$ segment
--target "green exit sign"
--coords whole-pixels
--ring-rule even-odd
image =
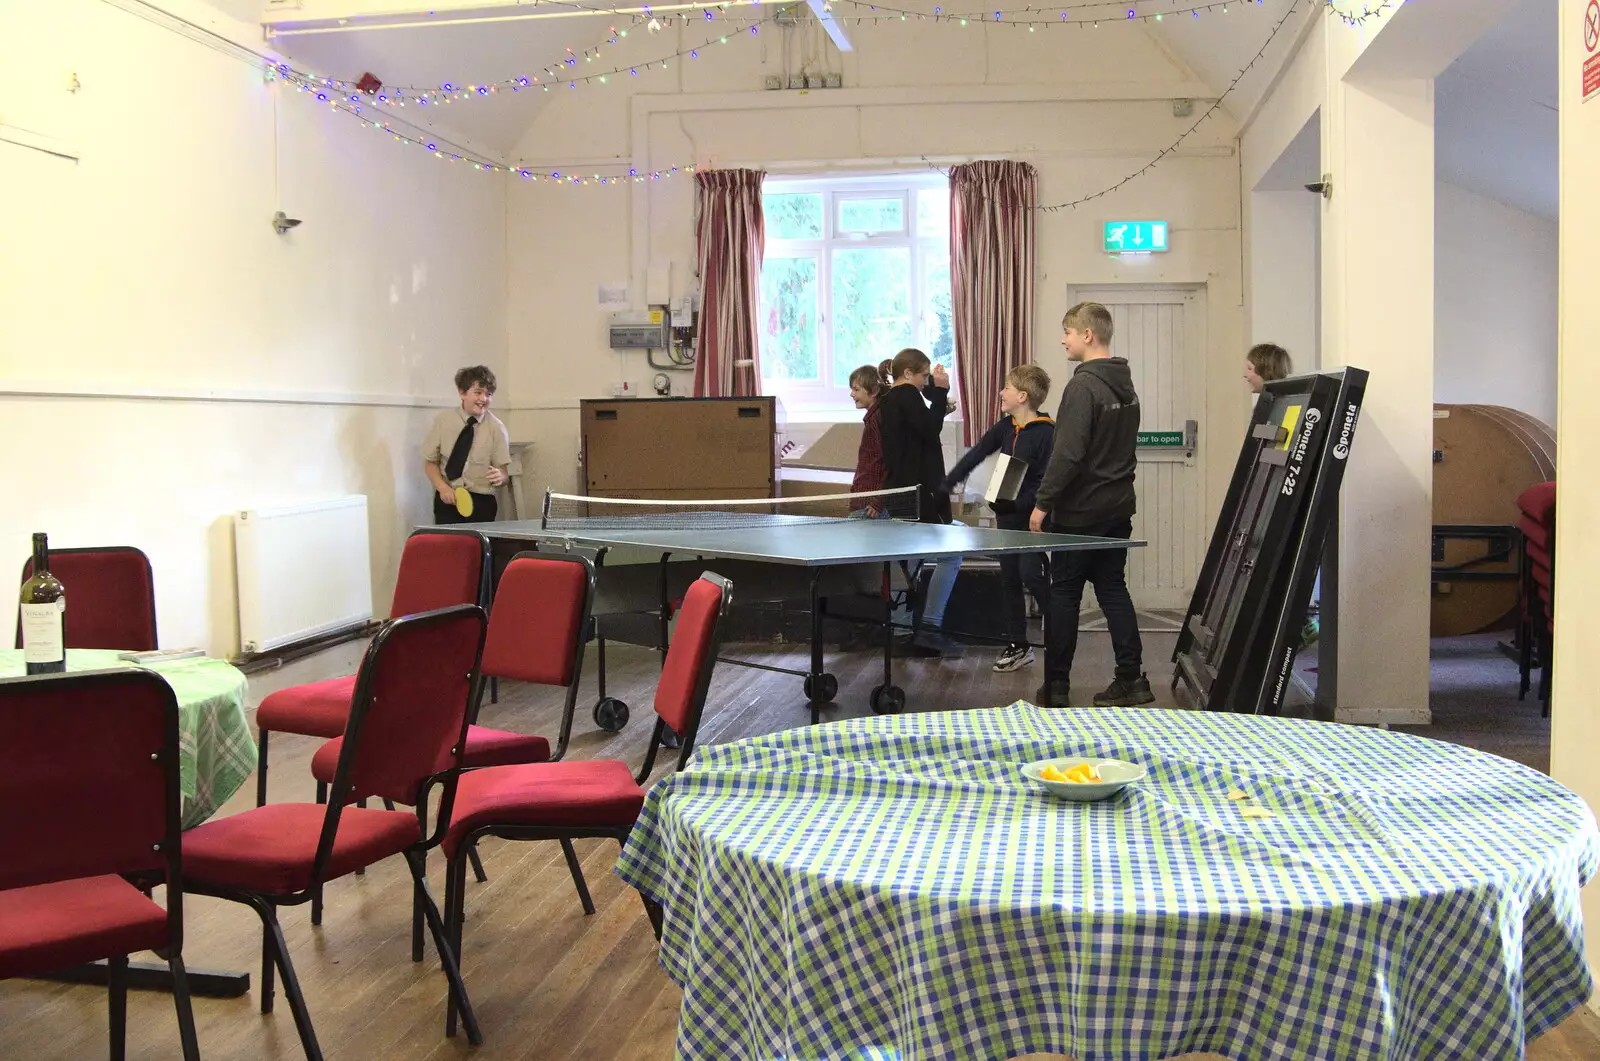
[[[1166,221],[1112,221],[1104,223],[1103,240],[1104,250],[1108,253],[1164,252],[1169,249],[1168,237],[1169,227]]]

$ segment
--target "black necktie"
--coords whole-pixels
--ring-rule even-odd
[[[474,428],[477,420],[469,415],[453,446],[445,467],[445,476],[447,480],[454,480],[462,476],[474,438]]]

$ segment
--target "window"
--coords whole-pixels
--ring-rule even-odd
[[[764,391],[780,396],[789,412],[812,416],[854,415],[848,392],[848,376],[858,365],[876,364],[908,346],[918,347],[955,374],[948,237],[949,195],[947,179],[934,173],[888,177],[802,180],[767,179],[763,192],[766,241],[761,278],[760,356]]]

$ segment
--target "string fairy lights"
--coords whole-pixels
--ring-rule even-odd
[[[1244,78],[1265,55],[1299,7],[1300,0],[1293,0],[1285,14],[1276,22],[1266,40],[1225,89],[1196,121],[1170,144],[1138,169],[1100,191],[1064,202],[1034,207],[1038,212],[1051,213],[1071,209],[1109,195],[1145,174],[1176,153],[1184,141],[1221,108],[1223,102],[1238,86]],[[924,162],[937,171],[948,174],[948,169],[935,165],[924,158]]]
[[[390,134],[397,141],[425,149],[442,159],[466,164],[477,170],[512,175],[528,181],[587,186],[623,186],[664,180],[697,169],[692,165],[677,165],[649,171],[631,167],[624,173],[563,173],[501,163],[453,149],[441,139],[397,130],[382,115],[383,109],[403,106],[436,107],[466,99],[495,97],[503,90],[515,92],[605,83],[625,72],[635,77],[643,70],[668,68],[668,61],[687,55],[693,62],[701,51],[745,32],[756,36],[761,20],[738,28],[725,18],[730,31],[645,63],[620,65],[604,72],[577,73],[578,63],[593,63],[605,45],[616,45],[628,32],[613,25],[605,42],[579,54],[569,48],[561,66],[544,67],[543,76],[530,75],[482,84],[386,87],[377,93],[363,93],[350,81],[312,76],[280,62],[269,62],[269,75],[361,122],[365,127]],[[837,0],[870,12],[857,20],[929,21],[959,24],[1026,26],[1031,33],[1040,25],[1097,27],[1101,20],[1072,14],[1114,6],[1118,13],[1104,22],[1159,22],[1175,14],[1198,18],[1202,12],[1219,11],[1226,14],[1230,6],[1260,5],[1262,0],[1225,0],[1156,12],[1121,6],[1126,0],[1052,9],[1058,17],[1042,18],[1046,11],[1031,6],[1009,17],[1004,10],[991,10],[986,17],[973,12],[945,12],[941,3],[930,14],[859,0]],[[1035,207],[1045,213],[1067,210],[1110,195],[1174,155],[1184,142],[1208,120],[1263,58],[1299,8],[1301,0],[1294,0],[1274,25],[1265,42],[1199,118],[1148,162],[1100,191],[1068,201]],[[1375,17],[1397,0],[1315,0],[1352,26]],[[729,4],[704,9],[698,17],[645,9],[634,17],[659,28],[661,18],[687,25],[714,20]]]

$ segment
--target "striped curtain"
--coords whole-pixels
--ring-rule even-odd
[[[998,416],[997,395],[1009,370],[1032,360],[1034,300],[1035,215],[1038,176],[1033,166],[1022,162],[985,160],[951,168],[951,272],[954,340],[961,392],[964,396],[963,434],[965,445],[972,446]]]
[[[695,397],[752,396],[761,392],[757,327],[764,242],[764,223],[761,193],[764,172],[758,170],[697,170],[696,175],[696,241],[701,303],[694,380]]]

